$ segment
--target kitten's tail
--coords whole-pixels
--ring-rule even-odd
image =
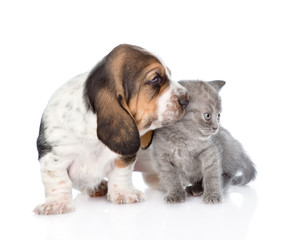
[[[243,153],[239,162],[240,163],[239,167],[239,171],[235,177],[233,177],[232,182],[233,185],[244,185],[255,179],[257,172],[254,164],[250,159],[245,153]]]

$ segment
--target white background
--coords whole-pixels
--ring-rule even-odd
[[[289,33],[289,10],[286,1],[256,1],[252,0],[234,1],[168,1],[71,1],[15,1],[11,0],[0,2],[0,137],[1,145],[0,201],[1,239],[189,239],[289,239],[288,226],[288,166],[288,132]],[[223,103],[222,123],[243,145],[257,166],[258,174],[256,181],[244,187],[231,187],[222,204],[212,206],[203,204],[199,198],[189,198],[185,204],[167,205],[162,200],[162,193],[150,190],[143,183],[139,173],[134,173],[133,179],[136,186],[148,194],[148,200],[142,203],[122,206],[112,204],[104,198],[88,199],[75,192],[75,213],[59,216],[36,216],[31,212],[35,206],[45,200],[41,183],[35,143],[37,137],[41,115],[52,93],[67,80],[90,69],[114,47],[121,43],[136,44],[158,54],[171,69],[175,80],[185,79],[220,80],[228,82],[222,91]]]

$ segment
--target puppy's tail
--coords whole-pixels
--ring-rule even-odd
[[[257,172],[254,164],[250,159],[245,153],[243,153],[239,162],[240,163],[239,167],[239,171],[238,171],[236,176],[233,177],[232,182],[233,185],[244,185],[255,179]]]

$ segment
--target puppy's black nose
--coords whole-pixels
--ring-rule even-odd
[[[181,97],[180,97],[178,101],[182,108],[183,109],[185,109],[189,103],[189,98],[187,94],[185,95]]]

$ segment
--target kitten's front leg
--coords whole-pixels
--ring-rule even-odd
[[[155,153],[154,158],[158,160],[157,161],[153,161],[153,166],[154,170],[158,175],[160,181],[161,189],[161,190],[165,191],[164,201],[168,203],[177,203],[184,202],[186,199],[186,193],[184,189],[183,184],[180,178],[180,171],[176,163],[179,160],[176,160],[174,155],[174,151],[171,152],[166,150],[166,152],[162,151],[155,151]]]
[[[222,202],[223,198],[222,196],[221,187],[220,160],[218,151],[214,151],[213,149],[209,149],[205,151],[204,151],[200,157],[202,162],[203,176],[203,185],[204,189],[203,200],[206,203],[213,204]]]
[[[186,192],[183,187],[180,179],[175,171],[171,171],[167,172],[160,172],[160,177],[161,183],[166,193],[164,197],[164,201],[168,203],[180,203],[185,201],[187,196],[186,197]]]

